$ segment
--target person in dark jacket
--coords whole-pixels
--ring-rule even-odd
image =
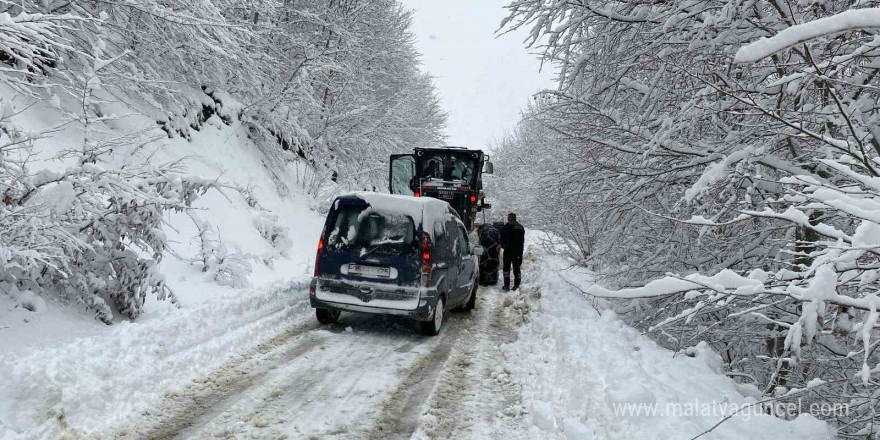
[[[500,244],[503,249],[503,277],[504,281],[503,290],[510,290],[510,277],[511,265],[513,269],[514,279],[513,290],[519,289],[521,278],[521,268],[524,245],[525,228],[517,221],[517,217],[515,213],[509,213],[507,217],[507,223],[502,227],[500,235]]]

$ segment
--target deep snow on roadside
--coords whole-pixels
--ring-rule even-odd
[[[521,388],[522,401],[517,411],[525,414],[526,432],[516,432],[518,438],[579,440],[598,439],[690,439],[715,425],[729,409],[757,401],[752,397],[745,397],[738,390],[738,386],[721,371],[721,358],[704,344],[697,347],[694,357],[673,354],[625,324],[611,310],[599,311],[572,284],[584,289],[591,284],[590,273],[573,267],[565,258],[547,253],[538,245],[540,234],[530,233],[527,238],[537,259],[528,263],[527,283],[514,300],[528,303],[529,314],[527,322],[520,328],[518,341],[504,346],[507,370],[513,383]],[[810,415],[802,415],[791,422],[761,414],[753,409],[739,414],[702,438],[715,439],[825,439],[834,437],[829,426]],[[646,410],[656,403],[657,415],[646,415]],[[697,410],[695,416],[687,411],[688,405]],[[635,414],[640,406],[643,412]]]
[[[58,439],[68,426],[89,438],[88,433],[118,424],[156,404],[166,394],[178,392],[195,379],[211,372],[225,361],[265,340],[277,335],[294,324],[311,318],[305,282],[278,284],[275,288],[212,301],[195,308],[184,309],[141,323],[119,323],[108,332],[95,336],[76,339],[66,344],[35,350],[19,356],[5,356],[0,362],[4,380],[0,384],[1,439],[30,438]]]

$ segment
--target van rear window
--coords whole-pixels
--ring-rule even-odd
[[[362,256],[368,253],[411,253],[417,251],[417,245],[415,223],[411,217],[404,214],[377,211],[369,206],[340,206],[336,211],[334,225],[327,239],[327,246],[332,249],[347,250],[359,250]]]

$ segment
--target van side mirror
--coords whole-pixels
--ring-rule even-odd
[[[486,252],[484,247],[479,245],[470,245],[471,247],[471,253],[476,256],[481,256],[485,255]]]
[[[486,162],[484,174],[493,174],[494,172],[494,164],[491,162]]]

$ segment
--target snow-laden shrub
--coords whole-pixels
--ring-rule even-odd
[[[194,214],[190,214],[198,230],[197,238],[200,245],[199,251],[193,260],[202,265],[202,272],[208,273],[213,280],[222,285],[237,288],[246,287],[250,284],[249,277],[253,270],[252,263],[256,258],[249,254],[243,253],[236,247],[231,248],[223,243],[220,237],[219,231],[214,229],[210,222],[198,219]]]
[[[117,117],[102,114],[105,93],[103,80],[125,54],[108,54],[107,46],[99,36],[91,35],[94,47],[80,51],[69,37],[73,30],[97,25],[93,19],[68,15],[28,14],[18,6],[3,3],[0,49],[13,58],[12,69],[3,71],[3,82],[12,87],[12,97],[0,100],[0,247],[0,282],[13,284],[19,291],[30,291],[43,296],[57,296],[81,304],[94,311],[100,320],[110,324],[116,314],[134,319],[141,313],[146,296],[175,300],[157,266],[167,246],[161,222],[164,212],[186,210],[193,200],[213,185],[211,181],[184,175],[179,164],[160,164],[138,159],[138,146],[148,145],[153,139],[149,129],[121,133],[108,128]],[[64,170],[39,169],[31,165],[30,159],[35,153],[34,140],[53,134],[53,127],[42,133],[31,133],[19,128],[14,121],[20,111],[10,103],[23,100],[44,100],[63,113],[59,128],[70,123],[82,129],[84,136],[80,145],[59,138],[64,148],[53,158],[68,165]],[[80,106],[75,112],[65,111],[54,91],[75,96]],[[123,167],[106,161],[114,150],[127,151],[131,157]],[[45,70],[75,67],[78,75],[48,74]],[[44,78],[33,76],[34,69],[47,73]]]
[[[74,16],[24,12],[8,3],[3,1],[0,5],[0,63],[4,64],[0,81],[18,91],[29,94],[34,91],[33,84],[40,81],[39,77],[48,75],[58,64],[62,54],[71,49],[71,41],[61,35],[73,25],[88,21],[83,18]],[[10,9],[20,10],[10,14]]]
[[[280,254],[287,255],[287,252],[293,244],[292,240],[290,237],[288,228],[280,224],[278,216],[267,211],[261,211],[254,216],[253,223],[255,227],[262,237],[268,241],[274,248],[278,250]]]
[[[11,105],[3,101],[4,117],[0,118],[0,258],[0,281],[43,295],[56,295],[87,306],[104,322],[112,322],[114,311],[133,319],[140,314],[147,295],[173,300],[173,295],[156,267],[167,245],[161,219],[166,211],[186,210],[194,199],[211,187],[212,181],[181,175],[175,165],[135,164],[121,168],[104,168],[93,150],[86,161],[62,171],[31,171],[27,163],[36,135],[22,131],[11,120]]]
[[[215,261],[208,271],[216,282],[221,285],[238,288],[246,287],[250,285],[249,277],[253,270],[252,262],[255,257],[241,252],[236,248],[230,249],[225,245],[221,244],[216,250],[214,254]]]
[[[16,285],[6,282],[0,284],[0,291],[10,296],[16,307],[20,307],[29,311],[40,314],[46,312],[46,301],[37,294],[29,290],[20,290]]]
[[[190,216],[195,224],[198,232],[195,238],[199,240],[199,251],[193,260],[202,264],[202,271],[206,272],[212,267],[215,255],[220,245],[220,241],[210,222],[198,219],[194,214],[190,213]]]
[[[877,377],[880,360],[880,312],[880,216],[880,180],[861,173],[864,164],[845,158],[818,160],[825,173],[825,179],[818,181],[808,174],[779,179],[786,190],[784,209],[741,212],[738,221],[750,221],[753,217],[773,219],[810,231],[816,238],[808,243],[798,243],[783,252],[792,254],[792,263],[772,274],[758,268],[742,272],[725,270],[713,275],[671,275],[638,288],[609,290],[596,286],[586,290],[588,294],[638,303],[629,316],[638,325],[671,347],[681,347],[706,339],[719,351],[731,375],[759,388],[764,399],[798,399],[807,404],[829,403],[845,410],[832,414],[817,414],[861,426],[860,433],[874,420],[875,399],[879,391]],[[812,213],[822,212],[822,220],[818,222]]]

